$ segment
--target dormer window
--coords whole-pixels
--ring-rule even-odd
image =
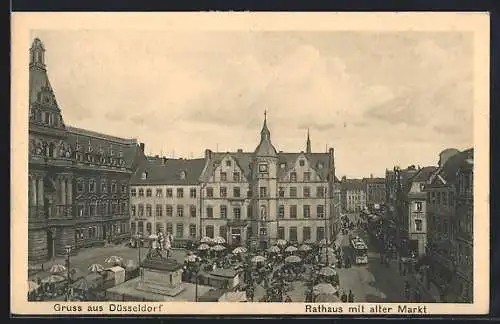
[[[231,160],[226,160],[226,166],[229,167],[231,166]]]
[[[123,156],[123,153],[120,149],[119,153],[118,153],[120,158],[124,157]]]
[[[186,172],[185,171],[181,171],[180,174],[180,179],[183,180],[186,178]]]
[[[321,162],[318,163],[318,168],[321,169],[324,167],[324,164]]]
[[[301,167],[305,165],[305,161],[304,160],[300,160],[299,163],[299,164]]]
[[[262,173],[267,173],[268,171],[268,165],[263,163],[259,164],[259,172]]]
[[[143,172],[141,176],[141,180],[146,180],[147,178],[147,172]]]
[[[280,166],[281,169],[285,169],[286,165],[285,163],[281,163]]]

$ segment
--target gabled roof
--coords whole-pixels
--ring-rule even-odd
[[[131,185],[195,185],[199,183],[200,177],[201,174],[205,165],[205,159],[166,159],[165,164],[159,164],[155,162],[146,161],[137,168],[137,170],[131,179]],[[142,176],[145,171],[147,175],[146,179],[142,179]],[[185,178],[181,177],[184,172]]]
[[[363,178],[363,181],[368,184],[385,184],[385,178]]]
[[[341,189],[349,191],[350,190],[365,190],[365,185],[362,179],[348,179],[341,181]]]

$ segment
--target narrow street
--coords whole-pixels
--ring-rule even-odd
[[[368,234],[364,231],[356,232],[366,243],[368,247],[368,264],[364,265],[352,265],[349,269],[342,268],[337,270],[340,278],[341,294],[344,290],[347,294],[351,289],[357,302],[401,302],[405,301],[404,292],[404,287],[405,277],[399,274],[394,266],[390,267],[380,263],[380,254],[375,249],[374,245],[370,240]],[[337,241],[339,242],[344,253],[350,253],[349,238],[340,234]],[[357,215],[350,214],[348,216],[352,222],[357,222]],[[423,295],[421,302],[432,302],[432,299],[427,299]]]

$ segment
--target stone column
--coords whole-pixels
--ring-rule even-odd
[[[40,207],[44,205],[44,181],[42,177],[38,178],[38,185],[37,192],[38,206],[40,206]]]
[[[66,180],[67,182],[66,190],[67,194],[67,204],[72,206],[73,202],[72,197],[72,180],[73,179],[69,178]]]
[[[30,183],[31,189],[31,195],[30,200],[31,198],[31,203],[33,206],[37,205],[37,179],[33,176],[31,179],[31,185]]]
[[[64,177],[60,179],[60,183],[61,197],[61,203],[63,206],[66,205],[66,177],[65,179]]]

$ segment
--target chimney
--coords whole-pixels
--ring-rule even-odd
[[[145,150],[145,144],[141,142],[139,145],[142,151],[144,152]]]
[[[237,153],[243,153],[243,150],[241,149],[237,149]]]
[[[167,160],[167,158],[166,157],[162,157],[162,161],[164,165],[166,164]]]
[[[205,158],[207,159],[211,159],[212,157],[212,151],[208,149],[206,149],[205,152]]]

